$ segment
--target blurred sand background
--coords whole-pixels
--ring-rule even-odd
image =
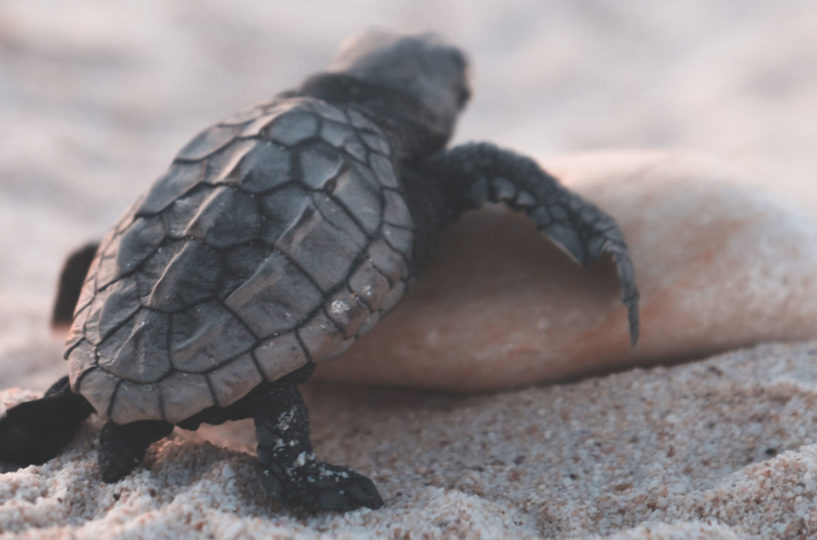
[[[518,1],[352,1],[333,4],[308,0],[291,3],[244,0],[235,2],[155,0],[128,3],[81,0],[73,1],[0,2],[0,344],[0,388],[15,386],[41,391],[63,371],[60,342],[46,328],[57,271],[66,251],[100,235],[148,184],[162,172],[178,148],[196,131],[229,113],[265,99],[326,65],[343,38],[373,25],[403,31],[436,30],[469,52],[473,61],[474,98],[458,128],[455,141],[488,139],[530,154],[547,166],[549,156],[602,149],[685,148],[723,156],[751,172],[747,177],[817,208],[815,144],[817,133],[817,15],[813,1],[693,0],[673,3],[644,0]],[[606,534],[665,516],[658,511],[621,520],[597,519],[569,520],[556,506],[543,518],[541,502],[511,497],[500,503],[479,497],[492,489],[469,484],[467,467],[458,479],[430,480],[435,489],[453,489],[400,499],[395,484],[385,486],[408,524],[430,519],[411,513],[412,504],[435,505],[435,496],[461,505],[465,531],[476,534],[483,525],[500,537],[513,531],[526,535]],[[282,530],[306,535],[333,529],[324,522],[303,522],[289,516]],[[331,418],[332,406],[316,404],[315,427],[329,449],[334,438],[319,424]],[[506,400],[533,400],[526,392],[499,395],[485,409],[499,411]],[[634,371],[623,387],[641,387],[647,376]],[[335,458],[354,464],[356,452],[335,451]],[[812,353],[806,348],[781,355],[808,360]],[[428,529],[432,535],[457,534],[453,526]],[[782,445],[788,449],[809,442],[804,434]],[[364,534],[364,521],[344,530],[346,534]],[[548,400],[573,390],[551,387]],[[681,512],[667,518],[667,523],[690,518]],[[475,518],[503,516],[485,526]],[[712,525],[726,537],[735,531]]]

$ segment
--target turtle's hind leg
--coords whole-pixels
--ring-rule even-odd
[[[145,420],[122,425],[109,421],[104,426],[100,433],[100,449],[98,459],[102,480],[108,483],[113,483],[127,475],[142,462],[148,446],[170,434],[173,428],[172,424],[163,421]]]
[[[0,460],[13,462],[22,465],[43,463],[56,455],[74,436],[80,425],[93,411],[91,405],[80,395],[71,392],[67,376],[62,378],[49,388],[43,398],[21,403],[9,409],[4,417],[0,419]]]
[[[258,389],[255,421],[258,444],[258,456],[263,466],[263,483],[271,498],[278,501],[301,505],[313,510],[328,510],[347,511],[362,507],[377,508],[383,505],[383,501],[371,480],[353,470],[319,461],[315,458],[309,438],[309,421],[307,411],[299,391],[294,383],[289,381],[277,381]]]

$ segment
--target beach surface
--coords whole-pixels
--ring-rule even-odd
[[[152,447],[143,466],[116,484],[101,483],[96,468],[98,422],[88,424],[63,454],[45,464],[2,474],[0,485],[0,531],[24,537],[70,537],[180,538],[197,534],[218,538],[370,538],[597,538],[805,538],[817,535],[817,414],[817,342],[794,345],[764,345],[681,366],[624,372],[574,383],[471,396],[317,383],[307,385],[305,396],[311,413],[315,450],[322,459],[349,465],[374,479],[386,502],[384,509],[310,515],[267,502],[253,457],[254,429],[248,421],[191,433],[179,431]],[[0,396],[3,407],[34,393],[7,389]]]

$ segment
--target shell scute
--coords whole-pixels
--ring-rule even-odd
[[[242,127],[240,134],[243,137],[258,137],[271,123],[281,113],[278,111],[274,111],[271,113],[263,112],[262,114],[245,123]]]
[[[155,251],[164,239],[165,225],[161,218],[157,216],[137,218],[118,238],[118,249],[115,256],[116,265],[112,265],[115,269],[116,275],[121,276],[133,272]]]
[[[150,310],[140,310],[98,347],[99,365],[103,370],[122,379],[143,383],[150,383],[159,380],[171,370],[168,347],[168,315]]]
[[[384,215],[387,216],[387,221],[392,224],[403,227],[412,227],[412,220],[410,212],[404,198],[397,190],[390,189],[383,190],[385,204]]]
[[[236,174],[239,164],[258,144],[256,140],[245,139],[234,141],[226,147],[206,159],[206,171],[203,181],[212,185],[216,185],[228,181]]]
[[[383,237],[390,247],[397,251],[406,258],[410,257],[413,246],[413,242],[414,238],[412,232],[408,229],[396,227],[388,224],[384,224],[383,229]]]
[[[197,412],[216,404],[205,375],[175,371],[160,381],[158,385],[162,400],[163,418],[166,422],[175,423],[183,421]]]
[[[115,263],[116,256],[113,254],[109,256],[104,255],[100,257],[100,263],[95,276],[96,287],[97,291],[102,290],[115,281],[118,277],[117,265]],[[119,243],[118,238],[111,245],[115,248]]]
[[[141,384],[123,380],[118,387],[110,408],[110,417],[114,422],[122,424],[142,420],[149,420],[154,419],[162,415],[159,387],[158,383]]]
[[[317,113],[323,118],[327,120],[344,123],[349,122],[343,110],[337,107],[320,100],[307,98],[303,100],[304,104]]]
[[[405,278],[407,274],[407,268],[402,255],[390,247],[384,239],[380,238],[370,244],[367,253],[369,259],[377,270],[385,276],[392,284],[396,284],[399,280]]]
[[[322,126],[320,134],[321,138],[335,148],[344,148],[346,145],[356,141],[359,142],[359,138],[356,130],[345,123],[330,121],[325,121]]]
[[[319,143],[310,145],[299,153],[300,176],[299,180],[308,187],[312,189],[323,189],[328,182],[336,177],[343,167],[347,162],[345,156],[339,151],[324,143]]]
[[[292,161],[292,155],[290,151],[275,144],[265,141],[256,141],[251,150],[243,156],[234,174],[234,178],[240,188],[253,193],[259,193],[268,191],[293,180]]]
[[[293,329],[302,317],[319,307],[323,299],[322,293],[307,276],[280,253],[271,253],[258,267],[253,275],[227,297],[224,303],[235,314],[258,336],[266,337]]]
[[[275,191],[263,197],[261,204],[264,217],[261,226],[261,238],[270,245],[274,244],[308,208],[313,207],[308,192],[298,185],[290,185]]]
[[[254,350],[253,354],[267,381],[274,381],[306,364],[308,360],[304,351],[294,332],[288,332],[262,341]]]
[[[141,302],[148,308],[165,311],[176,311],[210,298],[215,295],[222,271],[222,263],[219,251],[197,240],[178,240],[163,245],[149,258],[135,275],[138,283]]]
[[[376,311],[382,304],[384,299],[390,288],[389,281],[386,277],[369,259],[362,261],[351,275],[349,279],[349,284],[352,290],[372,311]]]
[[[135,281],[121,280],[114,283],[101,294],[99,301],[95,303],[90,312],[98,308],[100,312],[96,326],[98,341],[103,341],[113,332],[138,311],[141,307],[138,296],[138,291]]]
[[[147,215],[161,212],[169,206],[177,199],[202,181],[205,175],[205,167],[203,162],[195,163],[173,163],[170,168],[153,186],[137,209],[136,215]]]
[[[287,255],[299,267],[303,269],[322,291],[326,291],[344,280],[347,276],[356,256],[360,251],[349,235],[333,226],[315,208],[309,207],[302,213],[297,222],[278,239],[275,246]]]
[[[368,234],[373,234],[378,231],[382,223],[381,218],[383,211],[379,186],[370,171],[361,165],[354,164],[338,177],[332,190],[332,195],[351,212]]]
[[[83,339],[70,348],[66,357],[68,361],[68,375],[71,388],[76,391],[78,387],[77,383],[83,376],[84,372],[94,369],[98,369],[96,366],[95,351],[94,346],[87,341]]]
[[[215,369],[226,360],[250,349],[254,339],[241,320],[227,310],[220,302],[214,300],[199,304],[181,312],[171,314],[169,343],[171,367],[178,372],[206,373]]]
[[[80,392],[91,404],[99,415],[106,415],[115,396],[116,391],[122,379],[114,375],[110,374],[99,368],[95,367],[83,372],[73,389]]]
[[[266,136],[275,141],[287,146],[292,146],[317,135],[320,125],[319,119],[315,113],[305,108],[298,107],[279,116],[273,120],[270,126],[265,129]]]
[[[366,146],[370,149],[381,154],[388,155],[390,154],[390,148],[387,142],[381,135],[370,132],[362,132],[361,136]]]
[[[372,154],[370,157],[370,161],[372,168],[381,184],[390,188],[399,188],[397,177],[390,159],[380,154]]]
[[[151,237],[153,242],[160,244],[166,239],[164,238],[179,240],[187,234],[187,230],[194,217],[199,211],[203,203],[212,193],[217,188],[206,184],[201,184],[183,196],[178,199],[169,207],[168,211],[158,214],[165,226],[165,236]],[[128,264],[132,264],[127,256],[123,255],[123,263]]]
[[[308,352],[310,358],[315,359],[327,360],[336,357],[346,350],[355,339],[346,338],[344,334],[338,327],[326,314],[320,311],[304,324],[298,328],[297,333]]]
[[[353,338],[361,326],[370,315],[371,312],[357,294],[347,288],[343,288],[328,299],[326,311],[327,316],[335,322],[336,326],[342,329],[346,338]]]
[[[208,374],[217,405],[224,407],[233,403],[245,395],[247,386],[255,387],[263,381],[263,376],[256,366],[251,353],[246,353]]]
[[[323,193],[313,193],[311,198],[315,208],[327,222],[340,231],[346,234],[354,245],[364,250],[368,242],[367,235],[360,225],[354,220],[346,210],[331,197]]]
[[[259,243],[250,243],[229,248],[223,252],[224,268],[218,297],[223,301],[234,291],[248,280],[271,253],[271,247]]]
[[[224,248],[245,243],[258,237],[261,225],[261,217],[257,205],[250,195],[237,189],[222,186],[209,193],[207,197],[199,203],[196,214],[192,217],[183,234],[202,240],[209,246],[216,248]]]
[[[176,160],[183,161],[198,161],[212,154],[230,144],[240,134],[240,128],[228,125],[216,125],[206,129],[201,132],[183,147],[176,156]]]

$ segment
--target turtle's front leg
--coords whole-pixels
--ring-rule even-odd
[[[616,222],[607,214],[564,187],[554,178],[543,170],[531,159],[488,143],[470,143],[436,154],[421,164],[419,171],[444,183],[444,196],[454,219],[466,210],[478,208],[489,202],[504,203],[514,210],[525,212],[535,223],[538,230],[547,236],[582,265],[590,264],[604,254],[610,254],[616,264],[622,291],[622,299],[628,310],[631,342],[636,343],[639,331],[638,304],[639,295],[635,283],[634,270],[623,235]]]
[[[254,417],[258,444],[258,456],[263,466],[263,483],[268,493],[274,500],[302,505],[312,510],[330,510],[347,511],[362,507],[379,508],[383,502],[372,481],[350,469],[318,461],[313,452],[309,437],[309,422],[307,410],[295,383],[287,381],[278,381],[268,385],[258,392],[258,403]]]

